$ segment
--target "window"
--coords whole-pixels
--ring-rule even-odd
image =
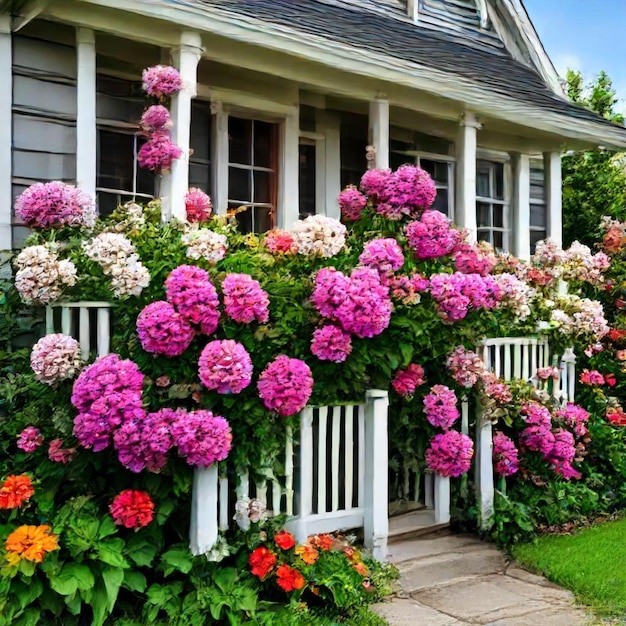
[[[352,114],[344,114],[341,119],[340,132],[340,162],[341,166],[340,179],[342,189],[351,184],[358,186],[362,177],[368,166],[366,156],[366,148],[368,144],[368,117],[364,115]]]
[[[547,234],[547,205],[545,195],[545,181],[543,168],[539,167],[533,167],[531,164],[530,173],[530,221],[529,225],[531,254],[534,254],[536,245],[540,241],[546,238]]]
[[[316,144],[315,140],[301,137],[299,147],[299,215],[300,219],[304,219],[309,216],[316,214]]]
[[[476,184],[477,238],[490,243],[498,250],[508,250],[509,245],[508,236],[508,205],[506,199],[504,175],[504,164],[484,161],[477,161],[477,168]]]
[[[211,184],[211,169],[210,165],[211,145],[211,114],[210,103],[206,101],[194,100],[191,107],[190,144],[189,175],[189,187],[201,188],[206,193],[210,194]]]
[[[140,82],[126,80],[98,73],[96,80],[97,89],[96,100],[96,113],[98,125],[97,148],[97,173],[96,188],[99,214],[108,214],[121,204],[136,199],[150,200],[155,192],[155,177],[153,173],[138,166],[137,157],[140,146],[146,140],[138,134],[138,126],[145,104]]]
[[[228,173],[228,203],[229,211],[244,207],[243,211],[236,213],[241,231],[261,233],[273,228],[277,204],[277,160],[278,128],[277,124],[256,120],[229,116],[228,123],[229,156]]]

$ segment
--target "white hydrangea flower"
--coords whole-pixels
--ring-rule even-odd
[[[225,257],[228,247],[226,235],[214,232],[208,229],[202,229],[194,228],[182,235],[181,242],[187,246],[187,250],[186,255],[190,258],[195,260],[204,259],[210,263],[215,264]]]
[[[345,246],[347,230],[343,224],[335,219],[320,215],[314,215],[295,223],[290,230],[298,253],[307,256],[313,256],[318,255],[327,258],[337,255]]]
[[[73,338],[67,335],[57,333],[47,335],[38,341],[32,348],[30,359],[31,367],[35,374],[36,379],[44,384],[51,385],[74,376],[81,366],[80,344]]]

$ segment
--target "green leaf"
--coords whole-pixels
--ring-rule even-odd
[[[94,583],[94,576],[90,568],[86,565],[75,563],[66,563],[58,574],[47,573],[52,588],[58,593],[62,595],[71,595],[78,589],[83,590],[87,590],[93,587]]]
[[[92,607],[93,611],[93,618],[91,626],[102,626],[106,618],[107,614],[108,594],[103,582],[100,578],[94,587],[89,603]]]
[[[65,604],[69,612],[73,615],[79,615],[81,611],[82,603],[82,599],[80,594],[75,592],[74,594],[69,595],[65,597]]]
[[[124,570],[124,576],[123,587],[131,591],[142,593],[145,591],[147,584],[146,577],[140,572],[133,570]]]
[[[105,585],[107,596],[107,609],[109,613],[113,611],[118,595],[120,586],[121,586],[124,580],[124,570],[120,568],[104,566],[101,573]]]
[[[98,559],[104,563],[116,567],[128,568],[130,565],[123,555],[122,552],[125,546],[124,541],[120,538],[115,538],[99,543],[97,549]]]
[[[182,548],[174,548],[167,551],[161,556],[161,562],[165,576],[169,576],[172,572],[177,571],[185,574],[189,572],[193,565],[193,558],[187,547]]]
[[[158,547],[144,539],[132,537],[128,542],[126,548],[126,555],[139,566],[150,566],[156,555],[158,550]]]
[[[118,529],[114,523],[111,517],[107,516],[101,521],[98,533],[98,538],[101,539],[114,534],[117,533]]]
[[[17,598],[21,609],[25,609],[30,604],[39,597],[43,589],[43,585],[41,580],[33,576],[28,583],[18,580],[14,581],[11,588],[12,591]]]
[[[233,568],[224,568],[219,570],[215,578],[214,582],[222,591],[227,592],[232,592],[232,589],[237,578],[237,571]]]

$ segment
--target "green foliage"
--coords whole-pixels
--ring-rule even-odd
[[[565,245],[569,245],[575,240],[590,246],[594,244],[595,233],[602,216],[607,215],[622,220],[626,218],[626,173],[624,165],[624,156],[603,148],[565,155],[562,161],[563,175],[563,237]],[[614,123],[622,125],[624,121],[623,116],[615,112],[617,97],[610,78],[602,71],[591,85],[585,86],[581,74],[570,70],[567,75],[568,91],[571,100],[592,110]]]

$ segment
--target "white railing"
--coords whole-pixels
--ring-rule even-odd
[[[195,470],[189,547],[194,555],[208,552],[217,540],[219,531],[227,529],[235,511],[235,503],[228,498],[234,491],[237,500],[259,499],[276,513],[288,514],[287,528],[303,543],[310,534],[363,527],[365,545],[378,560],[385,560],[388,531],[387,498],[388,478],[387,416],[388,412],[387,391],[369,390],[363,404],[305,408],[300,417],[299,438],[286,428],[284,479],[279,481],[269,470],[268,477],[256,482],[250,481],[248,470],[239,472],[237,486],[230,486],[227,478],[219,478],[217,467]]]
[[[478,347],[478,353],[488,369],[500,378],[506,380],[519,379],[536,382],[534,378],[538,368],[558,365],[560,369],[560,379],[554,383],[552,395],[556,401],[563,402],[574,401],[576,375],[575,370],[576,357],[571,349],[566,350],[561,358],[551,355],[547,339],[539,338],[510,338],[485,339]],[[475,474],[476,491],[481,517],[481,528],[488,528],[494,512],[494,478],[492,422],[484,417],[479,409],[476,422],[476,441]]]

